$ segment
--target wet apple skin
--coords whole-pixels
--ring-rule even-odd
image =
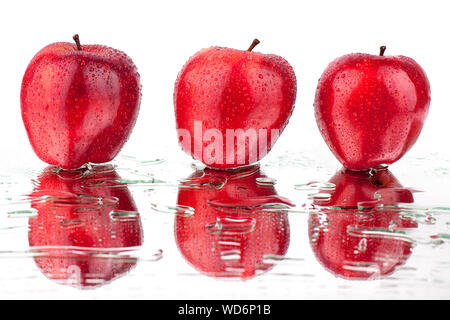
[[[413,59],[403,56],[380,56],[357,53],[343,56],[330,63],[323,73],[318,83],[314,104],[316,121],[323,137],[332,152],[345,168],[356,170],[363,170],[375,167],[382,164],[392,164],[401,158],[415,143],[422,129],[429,110],[430,100],[430,84],[424,71]]]
[[[276,141],[278,137],[272,137],[272,129],[277,129],[281,135],[293,111],[297,92],[297,80],[293,69],[286,60],[277,55],[260,53],[221,47],[210,47],[199,51],[191,57],[183,67],[176,80],[174,92],[174,106],[176,118],[176,128],[186,130],[190,133],[191,139],[190,143],[179,142],[183,150],[197,160],[201,161],[210,168],[223,169],[233,168],[251,164],[263,158],[266,153],[258,151],[257,158],[252,160],[249,154],[251,147],[248,140],[242,150],[245,150],[245,160],[241,162],[237,156],[239,152],[237,142],[234,146],[232,160],[227,160],[226,135],[228,129],[235,130],[241,129],[245,131],[251,129],[257,132],[262,129],[267,133],[267,152],[271,151],[271,140]],[[208,161],[204,155],[211,142],[200,139],[194,140],[195,132],[194,126],[196,121],[201,123],[203,133],[210,129],[219,131],[223,139],[223,147],[221,157],[216,161]],[[256,146],[260,145],[260,135],[256,140]]]
[[[46,163],[56,165],[64,169],[76,169],[88,162],[103,163],[111,160],[116,156],[130,136],[138,115],[141,98],[141,90],[140,77],[135,66],[130,58],[119,50],[99,45],[82,45],[82,51],[78,50],[76,44],[61,42],[48,45],[36,54],[28,66],[23,78],[21,90],[21,109],[22,117],[31,146],[38,157]]]

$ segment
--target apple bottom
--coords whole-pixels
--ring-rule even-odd
[[[232,128],[225,129],[211,128],[203,129],[206,127],[202,121],[194,121],[193,127],[189,129],[179,128],[177,130],[179,142],[183,151],[191,155],[195,159],[200,161],[208,167],[216,169],[231,169],[256,163],[266,155],[272,148],[278,139],[281,133],[281,129],[251,128]]]

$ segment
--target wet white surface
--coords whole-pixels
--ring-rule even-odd
[[[39,176],[46,165],[31,156],[26,160],[6,164],[1,174],[0,282],[0,298],[97,299],[319,299],[446,299],[450,297],[450,217],[448,192],[450,185],[448,177],[449,160],[439,154],[427,157],[416,157],[412,152],[389,169],[403,187],[423,191],[414,193],[414,202],[403,206],[408,208],[407,216],[416,222],[417,226],[398,234],[412,244],[410,252],[404,255],[395,254],[384,259],[405,259],[390,273],[373,275],[368,279],[354,279],[343,277],[319,261],[308,234],[308,222],[314,211],[311,191],[298,186],[313,181],[327,182],[340,167],[338,163],[327,154],[328,150],[301,153],[284,150],[280,143],[277,157],[274,152],[261,162],[260,167],[266,176],[277,181],[274,186],[278,195],[290,200],[296,206],[281,214],[286,216],[289,232],[282,234],[283,239],[275,238],[263,241],[282,241],[287,247],[286,253],[278,256],[267,255],[264,260],[271,265],[268,271],[261,271],[245,279],[240,277],[216,278],[213,274],[201,271],[201,263],[206,257],[189,261],[181,252],[176,232],[175,219],[192,219],[190,214],[176,218],[179,211],[173,209],[177,204],[178,185],[195,171],[189,158],[174,149],[170,149],[176,156],[177,161],[161,157],[142,159],[122,154],[112,163],[134,199],[139,216],[143,240],[140,245],[128,248],[99,249],[88,257],[79,254],[84,248],[56,248],[49,230],[45,230],[41,246],[37,249],[30,246],[32,219],[40,215],[53,215],[38,207],[31,208],[31,198],[24,197],[40,186]],[[91,230],[77,234],[82,239],[90,237],[101,239],[107,237],[101,230],[97,233]],[[85,228],[81,225],[56,219],[53,224],[61,228]],[[74,212],[80,204],[69,199],[60,213]],[[198,256],[209,256],[204,243],[198,250]],[[103,224],[115,217],[105,209]],[[255,246],[241,252],[242,256],[254,254]],[[80,268],[80,259],[91,268],[89,272]],[[241,259],[242,264],[255,263],[253,259]],[[383,248],[371,258],[379,254],[387,254]],[[63,237],[69,237],[70,232],[62,231]],[[71,242],[76,241],[76,233],[72,233]],[[85,279],[90,277],[91,285],[86,285]],[[109,204],[103,201],[103,208]]]

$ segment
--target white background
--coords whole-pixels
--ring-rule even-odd
[[[380,45],[387,45],[386,55],[406,55],[416,60],[425,69],[431,84],[431,103],[429,115],[422,134],[411,152],[419,155],[437,151],[448,154],[449,82],[450,63],[448,34],[450,30],[449,6],[447,1],[310,1],[306,3],[298,1],[235,1],[87,1],[3,1],[0,8],[0,89],[2,101],[0,128],[3,139],[0,147],[13,162],[22,157],[35,157],[29,145],[21,119],[19,98],[22,76],[33,55],[47,44],[60,41],[72,42],[72,35],[78,32],[83,44],[104,44],[124,51],[133,59],[140,73],[143,87],[143,97],[137,125],[123,152],[143,158],[164,157],[164,150],[169,149],[168,157],[184,156],[177,144],[174,120],[172,94],[177,74],[188,58],[200,49],[214,45],[246,49],[255,37],[262,41],[254,51],[278,54],[290,62],[297,74],[298,90],[296,106],[289,125],[273,152],[283,147],[297,151],[311,147],[325,150],[329,157],[333,157],[320,137],[314,118],[312,105],[317,81],[327,64],[337,57],[352,52],[378,53]]]
[[[288,60],[296,72],[298,87],[296,107],[288,126],[275,147],[267,158],[273,158],[288,151],[297,154],[308,153],[308,160],[317,158],[319,162],[333,161],[337,170],[340,166],[321,138],[314,119],[313,102],[317,81],[328,63],[339,56],[353,52],[360,52],[377,54],[381,45],[387,45],[386,55],[404,55],[415,59],[427,73],[431,84],[431,103],[429,115],[421,135],[408,156],[398,161],[396,172],[406,171],[420,162],[411,161],[411,157],[431,157],[436,153],[449,160],[449,116],[450,26],[448,1],[310,1],[306,3],[298,1],[246,1],[242,0],[212,1],[77,1],[3,1],[0,5],[0,87],[1,98],[0,127],[1,137],[0,148],[2,160],[14,165],[20,162],[38,161],[28,142],[20,114],[20,88],[23,74],[30,60],[41,48],[53,42],[72,41],[72,34],[79,33],[82,44],[102,44],[122,50],[133,59],[141,75],[143,95],[140,113],[135,129],[122,154],[133,155],[142,160],[160,158],[172,161],[182,157],[189,159],[178,147],[174,119],[172,94],[177,74],[189,57],[202,48],[214,45],[246,49],[255,37],[262,41],[254,51],[277,54]],[[11,266],[20,277],[12,277],[6,285],[4,279],[10,277],[0,271],[7,297],[9,290],[22,298],[22,288],[37,288],[35,292],[29,292],[29,297],[113,297],[131,287],[141,288],[133,293],[138,297],[171,298],[194,288],[199,290],[190,293],[194,297],[204,297],[199,293],[201,289],[209,290],[220,285],[211,278],[192,278],[184,284],[173,283],[174,290],[152,290],[148,288],[167,288],[166,278],[155,275],[144,280],[139,276],[148,265],[140,264],[135,272],[101,291],[79,292],[52,284],[41,275],[33,282],[27,282],[29,264]],[[289,292],[268,292],[283,297],[310,298],[316,296],[338,298],[340,290],[349,284],[326,273],[322,279],[323,292],[318,289],[314,281],[310,286],[310,291],[297,289],[295,279]],[[372,282],[358,285],[353,297],[372,298],[371,288],[384,288],[385,283]],[[171,227],[148,223],[146,239],[151,239],[165,232],[172,232]],[[292,240],[292,248],[299,246],[307,250],[309,246],[302,236],[307,230],[296,225],[294,220],[291,225],[299,231]],[[164,259],[181,270],[191,270],[175,252],[166,251]],[[224,292],[238,293],[241,285],[234,283],[220,284]],[[443,296],[430,285],[429,292],[417,289],[415,294]],[[247,298],[253,298],[253,290],[260,288],[260,282],[250,282]],[[404,285],[399,297],[408,297],[414,289]],[[162,274],[167,270],[167,264],[157,264],[154,269]],[[292,184],[281,184],[278,189],[284,197],[283,188],[292,190]],[[438,198],[447,201],[445,189]],[[46,286],[50,288],[48,293],[40,291]],[[311,264],[311,270],[317,270],[317,264]],[[416,182],[412,176],[406,183]],[[147,216],[151,221],[160,217]],[[44,169],[45,164],[37,164]],[[377,297],[397,297],[381,295]]]

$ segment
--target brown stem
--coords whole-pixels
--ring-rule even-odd
[[[382,56],[383,56],[386,49],[386,46],[382,46],[380,47],[380,51],[379,55]]]
[[[73,39],[75,42],[78,50],[80,51],[82,50],[80,42],[79,35],[77,34],[76,33],[73,37]]]
[[[261,42],[257,39],[254,39],[252,43],[248,49],[246,50],[249,51],[249,52],[253,50],[255,46],[259,44]]]

